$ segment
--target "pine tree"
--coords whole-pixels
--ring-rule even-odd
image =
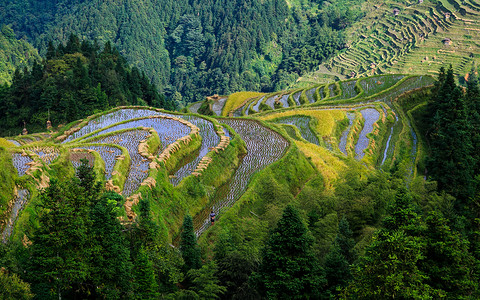
[[[94,205],[91,211],[91,216],[92,224],[89,236],[93,248],[91,259],[91,275],[93,283],[96,288],[97,296],[101,298],[112,299],[117,299],[130,293],[130,275],[132,267],[130,261],[130,253],[128,249],[127,244],[122,232],[123,228],[117,218],[118,204],[121,204],[123,199],[120,195],[110,192],[99,199]]]
[[[79,181],[75,179],[66,183],[60,183],[52,178],[50,187],[40,194],[40,202],[43,210],[39,218],[40,225],[31,238],[32,245],[29,249],[31,257],[26,266],[27,275],[32,286],[32,291],[38,299],[49,299],[53,296],[58,297],[66,297],[80,296],[89,289],[85,284],[89,275],[89,267],[88,262],[91,250],[88,240],[88,213],[87,200],[84,194],[84,190],[79,186]]]
[[[427,162],[428,175],[433,179],[437,181],[440,188],[463,200],[473,195],[473,174],[474,162],[472,158],[472,144],[469,135],[466,108],[465,102],[460,88],[455,84],[453,69],[450,67],[444,77],[443,82],[439,82],[433,97],[431,107],[435,109],[430,137],[431,155]]]
[[[466,103],[468,115],[469,132],[471,136],[474,164],[475,164],[474,170],[474,174],[476,175],[480,174],[480,152],[477,150],[480,149],[480,89],[479,84],[478,77],[474,68],[470,71],[467,84]]]
[[[147,253],[143,247],[141,247],[136,258],[134,265],[134,299],[158,299],[158,285],[156,281],[153,265],[148,256]]]
[[[266,244],[262,254],[262,261],[256,279],[258,283],[259,292],[268,298],[289,299],[297,299],[310,297],[315,298],[319,297],[321,289],[325,282],[322,272],[312,251],[312,247],[313,239],[310,235],[307,228],[300,217],[298,212],[293,206],[289,205],[285,209],[282,216]]]
[[[338,228],[338,233],[335,239],[334,243],[338,245],[341,253],[345,258],[349,264],[353,263],[355,259],[355,255],[353,251],[353,247],[355,246],[355,242],[353,238],[353,233],[349,226],[349,222],[345,216],[343,216],[339,223]]]
[[[449,299],[478,299],[480,296],[478,284],[479,279],[475,268],[479,263],[470,252],[468,241],[459,233],[452,229],[447,225],[448,221],[438,212],[431,212],[425,219],[426,226],[422,235],[426,243],[426,247],[424,253],[425,258],[421,261],[420,270],[428,275],[426,282],[435,289],[439,290],[443,294]]]
[[[186,272],[191,269],[197,269],[201,267],[201,256],[200,249],[197,243],[196,237],[193,226],[193,221],[191,215],[185,215],[184,219],[181,236],[180,249],[182,256],[184,260],[184,271]]]
[[[327,289],[330,295],[336,295],[338,290],[346,286],[351,279],[350,264],[352,264],[355,258],[353,251],[355,243],[352,237],[353,234],[349,227],[348,221],[344,215],[338,225],[338,232],[330,251],[325,258],[325,263],[324,265],[327,282]]]

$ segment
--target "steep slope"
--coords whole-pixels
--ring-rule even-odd
[[[325,66],[329,71],[348,76],[354,76],[393,73],[436,74],[441,65],[453,64],[456,75],[464,76],[470,69],[474,61],[478,63],[480,56],[480,47],[477,42],[480,37],[480,8],[474,1],[438,0],[426,0],[424,1],[368,1],[365,5],[366,16],[349,28],[347,35],[349,39],[347,49],[327,62]]]

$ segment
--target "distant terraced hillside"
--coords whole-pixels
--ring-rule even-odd
[[[421,74],[436,74],[440,66],[452,64],[456,75],[464,76],[470,69],[473,62],[480,63],[480,4],[473,0],[411,0],[407,1],[368,1],[365,5],[366,16],[351,27],[346,34],[349,38],[347,48],[324,64],[321,69],[341,76],[354,77],[388,73]]]

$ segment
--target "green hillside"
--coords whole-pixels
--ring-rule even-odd
[[[246,1],[126,0],[0,0],[0,285],[0,299],[480,299],[480,84],[477,71],[480,54],[480,4],[472,0],[250,0]]]
[[[149,0],[140,2],[129,0],[103,2],[92,0],[85,1],[49,0],[39,4],[35,1],[23,0],[0,0],[0,22],[11,26],[20,38],[24,36],[45,55],[49,41],[66,43],[71,33],[88,40],[97,40],[100,46],[110,40],[131,65],[145,71],[148,77],[163,92],[181,106],[214,94],[226,94],[243,90],[260,90],[269,91],[283,89],[300,75],[313,69],[344,45],[344,25],[357,18],[358,1],[347,0],[339,2],[338,6],[325,8],[311,1],[301,4],[294,1],[290,6],[283,0],[253,1],[176,1],[171,0],[153,1]],[[352,7],[352,13],[347,14],[344,7]]]
[[[2,25],[0,32],[0,85],[11,84],[14,73],[17,68],[21,69],[32,66],[35,60],[41,60],[36,49],[33,48],[29,43],[24,40],[17,40],[15,34],[12,29],[5,25]]]
[[[364,259],[373,259],[374,255],[398,254],[414,250],[401,249],[397,251],[371,241],[396,237],[398,233],[406,235],[395,242],[404,245],[404,240],[416,241],[415,251],[430,258],[428,261],[420,257],[411,262],[415,268],[404,271],[415,276],[427,273],[433,277],[438,275],[430,266],[440,263],[428,249],[435,244],[436,230],[455,231],[444,238],[459,241],[456,243],[465,257],[457,257],[459,264],[470,264],[476,258],[467,245],[472,224],[463,223],[465,234],[451,221],[466,214],[463,210],[470,206],[456,189],[442,182],[443,173],[435,174],[435,161],[427,159],[426,153],[440,155],[442,148],[434,136],[425,135],[425,127],[433,107],[427,100],[438,93],[449,96],[443,101],[455,101],[453,69],[442,75],[438,83],[432,76],[380,75],[271,94],[238,93],[225,97],[212,97],[199,105],[191,105],[191,111],[201,107],[209,116],[194,113],[177,113],[144,106],[121,106],[66,125],[58,132],[21,136],[3,139],[1,153],[4,179],[2,183],[2,239],[11,247],[15,268],[38,271],[40,260],[49,257],[39,252],[48,218],[55,218],[55,206],[45,210],[45,205],[56,205],[47,194],[58,188],[58,192],[78,189],[79,197],[97,197],[95,193],[110,191],[105,198],[117,208],[110,215],[124,232],[137,232],[121,236],[134,244],[121,255],[133,255],[131,261],[138,270],[144,250],[157,274],[154,297],[166,296],[176,298],[187,292],[205,293],[204,287],[190,278],[201,278],[211,267],[226,270],[236,263],[225,261],[232,251],[245,263],[261,262],[244,270],[246,278],[257,278],[259,284],[271,281],[254,276],[274,276],[263,264],[273,257],[263,256],[269,247],[269,237],[274,226],[286,226],[282,222],[301,224],[298,232],[308,232],[308,253],[314,266],[328,269],[341,231],[348,227],[349,253],[341,254],[361,274],[369,265]],[[333,281],[333,273],[309,273],[312,276],[324,276],[330,282],[315,281],[315,289],[297,293],[358,294],[358,288],[370,279],[345,277],[340,283]],[[478,284],[473,284],[445,289],[437,285],[438,279],[420,279],[414,290],[430,295],[471,295],[478,292]],[[214,273],[211,284],[215,284],[212,293],[230,295],[245,293],[238,284],[246,284],[245,278],[237,282],[214,281],[230,275]],[[187,228],[191,235],[198,236],[204,265],[195,271],[202,263],[186,255]],[[95,224],[95,219],[65,215],[93,237],[97,229],[88,224]],[[43,293],[43,279],[49,274],[26,275],[22,279],[32,284],[32,293]],[[77,174],[81,181],[70,180],[81,159],[93,167],[91,176]],[[471,112],[476,102],[469,102],[479,88],[472,72],[468,93],[464,96]],[[248,294],[282,293],[281,287],[249,286]],[[77,209],[98,213],[92,205],[102,200],[91,200],[71,206],[73,215]],[[118,282],[95,281],[110,285],[119,293],[136,290]],[[96,280],[97,272],[87,260],[84,266],[86,279]],[[36,260],[26,264],[19,256],[24,246]],[[435,182],[424,181],[427,167],[440,188],[449,191],[451,195],[440,193]],[[461,280],[476,280],[476,268],[470,267],[473,273],[457,273]],[[390,224],[390,218],[404,218],[398,214],[407,214],[412,229],[399,221]],[[467,171],[451,172],[456,187]],[[81,294],[62,283],[63,295]],[[83,196],[81,186],[87,184],[93,193]],[[87,256],[71,249],[61,255]],[[374,287],[363,286],[363,294],[372,295]],[[91,293],[107,294],[107,290],[86,288]],[[210,212],[217,214],[214,227],[209,220]],[[390,295],[396,289],[387,287],[382,295]],[[70,209],[67,191],[63,209]],[[442,284],[454,284],[450,279],[441,279]],[[398,280],[397,285],[409,285],[408,281]],[[440,115],[446,106],[434,108]],[[174,284],[192,284],[193,289]],[[97,187],[88,178],[97,178]],[[456,136],[462,135],[460,122]],[[84,245],[86,253],[95,249]],[[66,272],[72,267],[66,265],[61,268]],[[170,245],[180,251],[169,252]],[[290,221],[286,216],[288,210],[293,219]],[[454,251],[446,246],[442,251]]]

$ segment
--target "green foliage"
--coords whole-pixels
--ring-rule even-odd
[[[4,268],[0,268],[0,298],[6,300],[25,300],[32,299],[33,295],[30,291],[30,287],[28,283],[23,282],[16,274],[9,274]]]
[[[17,40],[14,32],[9,26],[0,24],[1,27],[0,32],[0,86],[11,83],[16,68],[21,69],[32,66],[35,60],[40,60],[37,50],[32,47],[25,39]]]
[[[138,253],[135,262],[133,270],[134,276],[134,286],[133,291],[134,299],[158,299],[158,287],[157,283],[155,279],[155,275],[153,265],[148,256],[146,251],[142,247]]]
[[[89,239],[92,244],[91,261],[91,275],[92,281],[96,288],[97,296],[109,299],[118,298],[126,296],[126,292],[130,290],[130,274],[132,267],[130,261],[130,254],[125,237],[122,233],[123,228],[117,218],[119,207],[123,202],[123,198],[117,194],[110,192],[104,195],[98,200],[95,201],[90,212],[91,226],[91,231],[89,235]]]
[[[91,250],[88,239],[88,202],[85,192],[78,180],[73,180],[72,183],[61,184],[53,179],[49,188],[40,195],[42,206],[44,210],[40,217],[40,226],[31,239],[34,244],[30,247],[31,259],[27,264],[28,276],[29,280],[32,285],[32,290],[40,299],[49,298],[53,295],[59,296],[88,290],[86,284],[88,276],[88,260]]]
[[[186,272],[192,269],[199,269],[201,266],[201,256],[200,249],[197,244],[196,237],[193,227],[193,221],[191,215],[186,215],[183,222],[182,231],[181,237],[180,248],[184,262],[184,268],[185,272]]]
[[[192,269],[188,271],[188,276],[193,279],[192,281],[193,285],[191,289],[195,291],[198,296],[202,299],[219,299],[221,295],[226,292],[226,288],[220,284],[220,280],[216,276],[217,268],[214,262],[209,262],[211,263],[204,264],[201,268],[197,269]]]
[[[463,200],[474,194],[473,180],[474,176],[475,160],[472,156],[473,151],[472,146],[472,141],[470,137],[470,130],[478,130],[475,128],[470,128],[468,122],[465,100],[459,87],[456,85],[453,74],[453,70],[451,66],[447,72],[442,68],[440,71],[439,80],[436,84],[428,109],[431,114],[431,132],[429,137],[430,143],[431,154],[427,162],[428,175],[434,180],[438,181],[439,188],[445,190],[455,196]]]
[[[366,299],[377,298],[390,298],[417,299],[434,296],[434,290],[424,281],[429,277],[420,270],[418,264],[424,258],[423,251],[426,242],[414,232],[419,230],[420,220],[418,216],[411,207],[411,197],[403,191],[397,194],[395,202],[391,208],[391,215],[385,219],[385,228],[380,229],[375,235],[372,243],[367,249],[365,256],[361,258],[359,263],[354,270],[354,280],[345,291],[346,298]]]
[[[0,147],[0,163],[3,167],[0,170],[0,178],[3,178],[0,181],[0,218],[3,219],[7,218],[6,214],[6,210],[8,203],[11,199],[14,192],[16,171],[13,166],[10,154],[8,152],[4,147]]]
[[[159,2],[148,0],[141,3],[125,0],[102,6],[90,1],[47,0],[41,5],[28,0],[0,2],[0,20],[6,24],[11,24],[20,36],[25,36],[50,58],[55,54],[82,48],[81,42],[55,51],[44,38],[48,38],[58,42],[76,42],[64,32],[72,32],[103,44],[112,41],[132,65],[145,71],[149,79],[162,88],[166,95],[181,107],[190,102],[202,100],[206,96],[214,94],[226,94],[241,90],[279,90],[291,84],[301,75],[316,67],[332,54],[344,47],[345,41],[343,30],[361,14],[357,6],[340,4],[322,7],[320,12],[308,10],[309,2],[290,10],[286,1],[275,0],[242,2],[225,0],[200,2],[163,0]]]
[[[52,124],[60,124],[84,117],[96,111],[120,105],[130,104],[139,105],[147,105],[172,109],[172,105],[159,94],[146,75],[137,68],[130,68],[119,52],[107,42],[102,50],[98,44],[80,40],[75,35],[71,35],[66,45],[59,44],[56,48],[52,45],[50,56],[40,64],[35,62],[30,70],[26,68],[16,70],[12,81],[12,85],[0,93],[0,119],[4,125],[0,128],[0,132],[4,133],[15,130],[19,134],[25,120],[30,131],[38,131],[44,128],[49,116]]]
[[[276,227],[272,232],[267,242],[262,255],[262,260],[257,277],[260,292],[269,298],[288,298],[293,299],[309,297],[318,297],[325,280],[314,255],[311,248],[313,243],[313,239],[310,235],[307,228],[300,217],[298,212],[293,206],[289,205],[285,208],[282,216]]]

